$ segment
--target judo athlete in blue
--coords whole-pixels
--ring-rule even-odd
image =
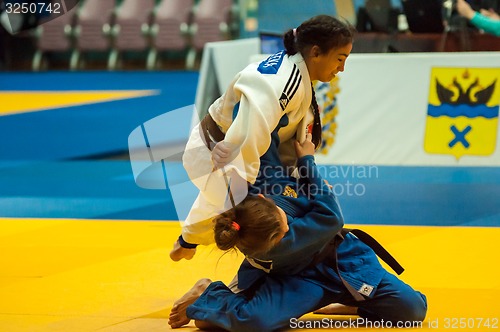
[[[238,287],[241,292],[235,292],[221,282],[210,282],[206,279],[196,285],[184,300],[185,315],[180,321],[185,324],[192,318],[200,328],[215,326],[231,331],[271,331],[289,326],[294,319],[332,303],[337,303],[357,307],[357,314],[367,320],[387,323],[395,327],[406,322],[419,322],[424,320],[427,309],[426,297],[384,269],[379,262],[374,251],[356,236],[343,230],[344,222],[340,206],[330,187],[321,176],[313,158],[314,146],[309,135],[303,144],[296,143],[300,179],[284,176],[278,153],[279,138],[274,131],[271,147],[261,159],[261,171],[251,194],[237,206],[215,218],[215,241],[220,249],[227,250],[237,247],[246,257],[238,272]],[[179,327],[179,317],[171,316],[169,323],[174,327]],[[271,195],[254,195],[266,191],[272,191]],[[278,127],[286,124],[286,118],[282,118]]]

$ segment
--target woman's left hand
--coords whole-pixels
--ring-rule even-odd
[[[297,141],[293,142],[295,143],[295,148],[297,156],[297,158],[300,158],[307,155],[314,155],[315,150],[315,146],[312,142],[312,134],[308,133],[304,142],[300,143]]]

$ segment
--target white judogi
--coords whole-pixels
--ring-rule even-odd
[[[239,153],[235,160],[223,167],[231,184],[231,190],[236,200],[241,201],[246,195],[247,182],[254,183],[259,172],[260,158],[270,147],[271,134],[285,114],[288,118],[288,125],[279,130],[280,144],[280,155],[284,165],[295,166],[296,157],[293,142],[295,140],[304,141],[308,124],[313,122],[313,114],[310,108],[312,95],[311,83],[305,62],[300,53],[288,57],[283,50],[260,63],[251,64],[237,74],[225,93],[211,105],[208,112],[226,135],[224,141],[232,146],[238,147]],[[209,244],[214,242],[211,218],[228,209],[226,181],[221,170],[214,172],[210,151],[206,149],[200,134],[199,125],[197,125],[192,132],[183,157],[183,164],[193,183],[200,189],[200,193],[182,227],[182,237],[186,242],[194,244]]]

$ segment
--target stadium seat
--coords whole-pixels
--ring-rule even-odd
[[[203,50],[205,44],[208,42],[227,40],[231,38],[231,34],[233,17],[233,4],[232,0],[200,0],[194,11],[193,22],[190,26],[189,30],[191,37],[191,47],[187,62],[189,69],[193,67],[195,62],[197,53]]]
[[[194,1],[192,0],[162,0],[155,9],[152,24],[150,28],[151,46],[147,60],[147,69],[156,69],[159,51],[183,51],[189,46],[188,33],[188,28],[190,23]]]
[[[116,0],[85,0],[77,14],[74,31],[75,44],[70,63],[70,68],[74,70],[82,66],[81,59],[81,55],[89,51],[109,51],[110,47],[109,34],[112,17],[116,4]]]
[[[63,15],[61,15],[54,19],[46,22],[37,27],[35,31],[36,45],[36,51],[33,57],[32,64],[32,69],[35,71],[39,71],[43,65],[43,67],[47,67],[48,65],[44,56],[46,52],[66,52],[70,50],[72,45],[71,38],[72,28],[76,7],[75,7]]]
[[[149,45],[147,36],[151,22],[151,18],[155,5],[155,0],[123,0],[121,6],[117,9],[114,23],[111,29],[112,45],[112,49],[108,61],[108,68],[112,70],[116,69],[121,53],[125,51],[143,51],[147,49]]]

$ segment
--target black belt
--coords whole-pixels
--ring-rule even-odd
[[[200,130],[204,139],[205,144],[209,150],[212,150],[215,144],[214,143],[220,142],[225,138],[225,134],[221,130],[217,124],[213,119],[209,113],[200,121]]]
[[[201,136],[207,148],[212,151],[216,143],[220,142],[225,138],[225,134],[221,130],[217,124],[213,119],[209,112],[200,122],[200,127]],[[234,198],[232,192],[230,188],[230,183],[224,170],[222,172],[227,187],[228,193],[229,198],[233,208],[235,208],[235,203]]]
[[[353,229],[343,228],[341,231],[345,237],[346,233],[351,233],[355,235],[359,239],[371,248],[377,255],[379,257],[386,263],[399,275],[404,272],[404,269],[397,261],[380,243],[367,233],[359,229]]]
[[[329,257],[334,259],[335,263],[333,267],[340,278],[340,280],[356,301],[363,301],[366,299],[354,289],[340,274],[338,266],[337,252],[336,250],[348,233],[352,233],[359,239],[367,245],[385,262],[399,275],[405,270],[397,261],[381,244],[363,230],[343,228],[330,242],[325,245],[322,249],[315,257],[311,265],[315,265],[323,261]]]

